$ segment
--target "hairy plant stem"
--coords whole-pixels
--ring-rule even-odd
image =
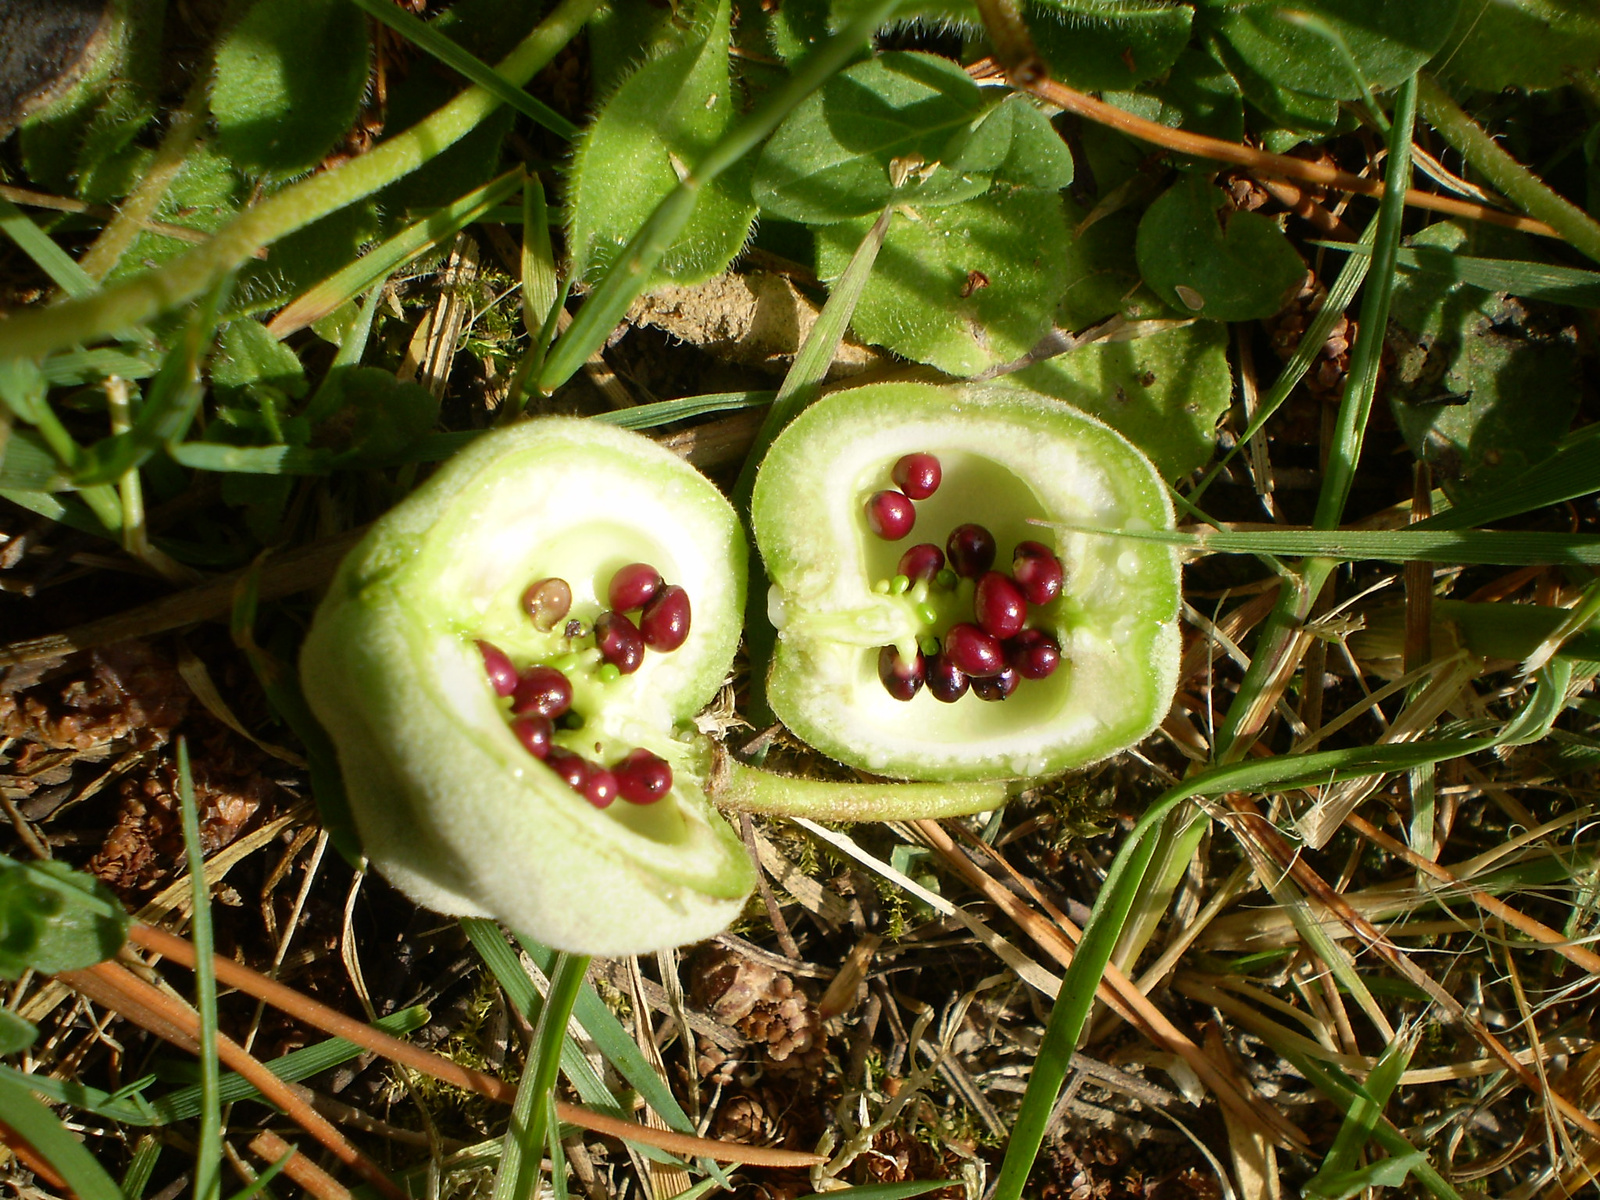
[[[722,809],[776,816],[803,816],[826,821],[889,821],[919,818],[934,819],[983,812],[998,808],[1025,788],[1027,780],[936,783],[872,783],[802,779],[768,772],[729,759],[725,777],[711,789],[711,798]]]
[[[1496,188],[1530,215],[1547,223],[1577,249],[1593,260],[1600,261],[1600,223],[1552,190],[1544,181],[1502,149],[1492,136],[1463,111],[1437,82],[1425,75],[1419,77],[1421,111],[1433,128]]]
[[[502,101],[475,84],[409,129],[379,144],[366,154],[292,185],[238,216],[211,239],[161,268],[99,292],[44,308],[16,313],[0,324],[0,358],[36,357],[91,339],[127,331],[206,292],[259,249],[376,192],[412,172],[462,138],[485,119]],[[521,85],[552,59],[581,28],[600,0],[565,0],[496,67],[501,75]]]

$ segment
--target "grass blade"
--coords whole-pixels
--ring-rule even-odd
[[[1412,526],[1397,530],[1290,530],[1272,529],[1237,531],[1203,528],[1188,530],[1108,530],[1079,526],[1057,526],[1074,533],[1093,533],[1176,545],[1202,552],[1291,555],[1341,561],[1369,560],[1494,565],[1600,565],[1600,535],[1575,535],[1533,531],[1427,530]]]
[[[453,238],[461,229],[482,218],[495,205],[515,191],[522,177],[520,168],[504,174],[416,222],[310,288],[284,306],[265,327],[279,340],[316,322],[397,269]],[[389,11],[400,12],[388,4]]]
[[[503,1143],[500,1165],[495,1177],[492,1200],[525,1200],[537,1192],[547,1126],[553,1114],[552,1094],[560,1062],[562,1045],[567,1041],[567,1023],[589,964],[589,956],[559,953],[550,976],[550,988],[538,1016],[533,1049],[514,1101],[511,1121]]]
[[[474,83],[503,103],[564,139],[572,140],[579,130],[568,120],[426,22],[384,0],[351,0],[362,10],[399,33],[409,41]]]
[[[8,1077],[0,1077],[0,1112],[4,1113],[5,1123],[57,1171],[80,1200],[125,1200],[114,1179],[95,1161],[90,1153],[27,1088]]]
[[[221,1193],[220,1163],[221,1159],[220,1074],[216,1043],[218,1027],[210,897],[206,876],[187,740],[180,737],[177,743],[179,785],[185,843],[193,906],[191,938],[195,948],[196,1007],[199,1020],[200,1117],[193,1189],[196,1200],[217,1200]]]

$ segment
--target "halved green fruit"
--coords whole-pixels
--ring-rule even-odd
[[[727,676],[739,638],[746,580],[746,545],[736,517],[724,497],[688,464],[641,436],[589,421],[548,417],[482,436],[379,522],[345,560],[317,614],[300,658],[306,696],[336,744],[354,819],[372,865],[416,902],[451,915],[489,915],[556,948],[602,956],[638,952],[708,937],[734,919],[755,881],[743,844],[704,797],[711,747],[688,723],[714,696]],[[487,676],[477,639],[491,641],[521,666],[572,650],[561,629],[540,632],[519,607],[520,593],[533,581],[558,575],[574,592],[570,617],[589,625],[603,608],[610,575],[635,560],[650,563],[689,593],[693,616],[687,641],[672,653],[647,652],[637,672],[614,679],[573,670],[579,729],[558,731],[557,743],[604,764],[641,745],[671,762],[672,793],[648,807],[619,802],[598,810],[519,744]]]
[[[766,691],[774,711],[800,739],[841,761],[885,776],[930,780],[993,779],[1043,775],[1100,760],[1144,738],[1164,716],[1174,689],[1179,652],[1177,559],[1171,547],[1060,528],[1135,529],[1171,526],[1173,509],[1153,464],[1120,434],[1058,400],[1014,389],[893,383],[838,392],[812,405],[776,438],[758,474],[752,501],[752,527],[772,585],[768,607],[780,636]],[[1046,680],[1025,680],[1008,700],[988,703],[971,694],[945,705],[924,689],[908,702],[889,696],[877,674],[878,650],[893,643],[908,649],[937,629],[917,613],[917,599],[885,590],[904,549],[920,541],[944,545],[951,528],[969,521],[987,526],[998,542],[997,570],[1009,570],[1013,548],[1023,540],[1042,542],[1060,557],[1067,577],[1059,599],[1030,611],[1028,625],[1051,632],[1061,644],[1062,666]],[[868,530],[863,509],[871,494],[890,487],[895,460],[912,452],[932,453],[942,461],[943,481],[934,495],[917,503],[916,527],[902,540],[888,542]],[[962,581],[955,592],[933,597],[941,625],[971,618],[972,581]]]

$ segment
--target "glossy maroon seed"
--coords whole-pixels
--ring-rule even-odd
[[[537,715],[517,717],[511,722],[510,729],[527,752],[539,759],[547,759],[552,750],[552,741],[554,726],[550,718]]]
[[[685,642],[691,627],[691,610],[689,597],[684,588],[678,585],[669,585],[661,590],[644,608],[640,618],[639,627],[644,644],[657,651],[668,652],[678,649]]]
[[[560,747],[553,747],[544,761],[573,790],[582,793],[589,777],[591,765],[579,755]]]
[[[897,569],[898,574],[905,576],[914,583],[920,580],[931,582],[945,565],[945,555],[937,545],[930,543],[921,543],[908,548],[900,558]]]
[[[671,790],[673,778],[670,764],[647,749],[636,748],[612,769],[623,799],[635,804],[650,804],[659,800]]]
[[[572,684],[561,670],[547,665],[534,665],[525,670],[518,678],[513,695],[512,711],[519,715],[533,714],[552,719],[562,716],[570,709],[572,701]]]
[[[608,587],[608,600],[612,609],[620,613],[641,608],[660,591],[663,581],[658,571],[647,563],[633,563],[619,569],[613,576]]]
[[[891,477],[902,492],[912,500],[924,500],[937,490],[942,478],[941,464],[936,456],[926,453],[913,453],[901,457],[892,468]]]
[[[1055,638],[1044,631],[1036,629],[1024,629],[1006,645],[1008,661],[1022,678],[1036,680],[1047,678],[1057,669],[1060,661],[1060,648]]]
[[[1058,558],[1043,544],[1033,541],[1025,541],[1018,544],[1014,552],[1012,567],[1012,577],[1029,604],[1040,605],[1048,603],[1059,597],[1063,580],[1063,567]]]
[[[909,701],[920,691],[925,679],[925,657],[919,652],[909,664],[901,657],[895,647],[891,645],[880,648],[877,665],[879,677],[888,693],[897,700]]]
[[[964,524],[953,529],[947,540],[946,551],[950,566],[958,577],[976,579],[992,567],[996,552],[996,544],[993,535],[980,524]]]
[[[970,686],[970,678],[944,655],[940,653],[928,661],[926,671],[927,688],[936,700],[946,703],[953,703],[966,694]]]
[[[972,690],[980,699],[991,702],[1005,700],[1015,691],[1020,681],[1020,676],[1016,669],[1008,665],[996,675],[972,679]]]
[[[969,623],[958,623],[950,628],[944,638],[943,655],[957,668],[973,679],[999,674],[1006,666],[1004,650],[1000,641],[977,626]]]
[[[504,697],[511,695],[515,689],[519,678],[515,667],[507,655],[489,642],[479,639],[476,644],[482,656],[486,672],[497,696]]]
[[[619,612],[609,611],[600,615],[595,621],[594,630],[596,645],[605,661],[615,666],[622,675],[631,674],[638,669],[644,656],[645,642],[639,630],[629,618]]]
[[[1005,640],[1015,636],[1023,627],[1027,613],[1027,603],[1022,593],[1014,582],[1001,572],[991,570],[984,573],[978,580],[974,597],[974,614],[979,625],[994,637]]]
[[[596,764],[586,762],[587,776],[582,788],[583,795],[597,808],[606,808],[614,801],[619,793],[619,781],[612,771]]]
[[[550,630],[566,617],[571,608],[572,594],[570,586],[563,578],[551,577],[534,582],[525,589],[520,603],[539,629]]]
[[[878,536],[888,541],[897,541],[910,534],[915,522],[915,508],[909,497],[900,491],[884,490],[871,495],[865,506],[866,518],[869,529]]]

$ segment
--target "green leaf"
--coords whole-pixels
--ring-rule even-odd
[[[303,396],[307,387],[303,368],[294,352],[277,340],[259,323],[249,320],[230,322],[222,331],[217,351],[211,363],[210,373],[213,386],[222,390],[238,390],[253,384],[265,384],[296,398]]]
[[[1028,6],[1027,21],[1036,46],[1061,80],[1081,90],[1129,89],[1155,77],[1172,66],[1188,41],[1193,12],[1187,5],[1115,2],[1111,0],[1035,0]]]
[[[1530,260],[1465,255],[1444,247],[1420,244],[1398,250],[1395,265],[1402,270],[1434,274],[1484,290],[1577,307],[1600,307],[1600,272],[1585,270]],[[1316,241],[1313,245],[1353,253],[1368,253],[1365,249],[1354,243]]]
[[[376,462],[396,455],[429,432],[439,417],[439,400],[420,384],[398,381],[393,374],[376,367],[343,368],[338,378],[330,383],[339,398],[337,412],[319,429],[319,436],[341,448],[337,462],[344,464]]]
[[[1308,1185],[1304,1194],[1317,1200],[1349,1200],[1353,1197],[1364,1194],[1368,1188],[1397,1188],[1403,1185],[1416,1168],[1426,1164],[1427,1160],[1421,1152],[1413,1151],[1403,1155],[1384,1157],[1364,1167],[1347,1171],[1321,1174],[1317,1177],[1318,1187],[1314,1190]]]
[[[1244,130],[1242,93],[1237,82],[1217,58],[1203,50],[1190,48],[1184,50],[1161,83],[1147,91],[1107,92],[1103,97],[1106,101],[1135,114],[1168,126],[1235,142],[1242,139]],[[1209,171],[1217,169],[1214,160],[1185,159],[1182,165],[1199,164]]]
[[[599,279],[658,206],[678,186],[681,170],[693,168],[731,127],[734,117],[727,57],[729,6],[725,0],[716,8],[715,19],[699,40],[643,65],[623,83],[591,125],[577,150],[571,187],[569,247],[573,278]],[[734,177],[714,179],[703,191],[687,224],[658,265],[655,277],[690,286],[720,273],[743,246],[756,212]]]
[[[969,376],[1022,356],[1048,331],[1065,276],[1068,241],[1061,200],[1054,193],[997,190],[961,204],[919,209],[918,220],[896,217],[852,317],[858,337],[957,376]],[[825,226],[817,231],[818,271],[826,279],[840,275],[866,229],[864,222]]]
[[[192,229],[201,233],[214,233],[235,216],[248,197],[249,189],[230,160],[201,145],[191,150],[181,171],[171,185],[155,215],[163,222]],[[193,249],[194,243],[143,229],[102,283],[106,285],[125,280]]]
[[[223,38],[216,54],[216,70],[210,104],[217,123],[219,149],[240,166],[283,177],[311,169],[329,152],[354,122],[369,73],[366,20],[359,9],[343,0],[258,0]]]
[[[25,1049],[34,1043],[38,1035],[38,1027],[8,1009],[0,1008],[0,1055],[12,1054]]]
[[[987,191],[993,170],[1007,157],[1009,141],[995,137],[1000,127],[983,136],[981,119],[994,105],[955,63],[923,53],[889,52],[846,69],[797,106],[771,138],[756,164],[751,193],[766,213],[812,224],[827,224],[875,214],[893,199],[913,204],[956,203]],[[915,170],[898,189],[890,178],[895,159]]]
[[[1341,111],[1338,101],[1301,92],[1281,86],[1256,70],[1224,39],[1213,37],[1208,44],[1211,51],[1236,80],[1245,98],[1270,120],[1283,128],[1262,134],[1265,147],[1272,152],[1281,153],[1301,141],[1306,133],[1326,134],[1335,130],[1340,123]]]
[[[1546,89],[1564,86],[1579,74],[1600,68],[1600,13],[1589,0],[1463,0],[1448,39],[1433,61],[1435,70],[1443,78],[1491,93],[1509,88]]]
[[[1432,463],[1447,494],[1455,501],[1484,492],[1552,454],[1578,409],[1577,349],[1569,332],[1548,333],[1516,300],[1435,274],[1401,274],[1396,277],[1392,321],[1405,334],[1389,339],[1397,357],[1390,376],[1390,398],[1398,425],[1414,453]],[[1469,230],[1450,222],[1439,222],[1412,239],[1415,249],[1443,253],[1465,249],[1524,246],[1524,238],[1504,231]]]
[[[996,118],[1006,114],[1011,121],[1009,155],[994,171],[996,182],[1017,187],[1056,190],[1068,187],[1073,182],[1075,170],[1072,154],[1047,116],[1025,95],[1017,94],[1008,98],[996,113]]]
[[[1094,343],[996,381],[1015,382],[1066,401],[1108,423],[1140,448],[1168,480],[1180,477],[1204,464],[1212,453],[1216,423],[1231,402],[1232,378],[1226,359],[1227,335],[1224,326],[1213,322],[1200,323],[1128,342]]]
[[[1203,0],[1203,20],[1219,33],[1248,66],[1275,86],[1312,96],[1341,100],[1359,99],[1361,94],[1341,53],[1326,37],[1291,18],[1277,0],[1254,0],[1243,4],[1221,0]],[[1368,83],[1384,89],[1393,87],[1420,68],[1440,48],[1456,17],[1459,0],[1301,0],[1290,7],[1322,19],[1340,35]]]
[[[15,980],[29,969],[45,974],[80,969],[115,956],[125,941],[129,919],[114,894],[98,880],[55,861],[22,863],[0,855],[0,978]]]
[[[1304,282],[1306,267],[1277,224],[1261,214],[1229,210],[1222,192],[1198,174],[1182,179],[1147,208],[1138,230],[1136,251],[1141,274],[1158,296],[1177,311],[1222,321],[1240,321],[1267,317],[1279,311]]]

